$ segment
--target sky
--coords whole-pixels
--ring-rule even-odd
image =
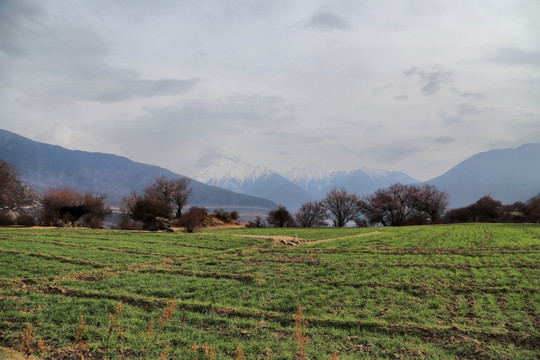
[[[214,154],[234,156],[284,172],[296,166],[316,166],[331,171],[369,167],[403,172],[420,180],[429,180],[479,152],[540,141],[540,1],[348,0],[151,0],[0,0],[0,128],[36,140],[72,149],[116,154],[141,162],[162,166],[182,174],[202,157]]]

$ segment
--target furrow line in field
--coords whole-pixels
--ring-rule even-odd
[[[473,269],[489,269],[493,268],[500,269],[513,269],[517,268],[534,269],[538,269],[540,266],[536,264],[510,264],[506,265],[494,264],[455,264],[433,263],[416,264],[398,263],[390,264],[392,263],[368,262],[345,262],[344,264],[351,266],[364,267],[379,266],[384,267],[407,268],[425,268],[466,270]],[[269,263],[295,263],[312,265],[321,264],[333,264],[332,262],[313,257],[293,257],[257,259],[251,259],[250,263],[254,264]],[[246,260],[241,259],[237,261],[241,261],[244,262]]]
[[[434,285],[394,282],[375,282],[371,281],[361,282],[318,279],[304,279],[300,281],[304,283],[322,284],[337,287],[341,287],[346,286],[356,288],[362,288],[366,287],[375,288],[391,288],[399,290],[408,291],[417,294],[428,292],[438,294],[443,290],[447,290],[455,294],[468,294],[475,292],[495,294],[518,293],[540,293],[540,289],[534,288],[527,288],[521,287],[516,290],[503,286],[489,286],[467,285],[443,284]],[[289,282],[294,279],[280,276],[260,276],[249,274],[226,273],[215,271],[203,271],[183,269],[151,268],[146,267],[138,270],[132,270],[135,272],[152,274],[150,273],[174,274],[206,278],[227,279],[232,279],[247,283],[255,283],[259,281],[270,281]]]
[[[4,249],[0,249],[0,252],[15,254],[29,256],[37,257],[55,260],[62,262],[77,264],[83,265],[87,265],[100,268],[108,267],[112,265],[88,260],[70,258],[57,255],[53,255],[41,253],[24,251],[10,250]]]
[[[314,327],[348,329],[368,329],[379,333],[409,335],[416,335],[432,342],[440,342],[440,339],[449,338],[453,336],[473,337],[482,341],[496,341],[504,344],[511,343],[517,346],[533,349],[540,349],[540,337],[536,334],[523,333],[511,330],[503,332],[499,331],[489,331],[467,327],[463,328],[455,324],[448,326],[430,326],[413,323],[389,323],[359,320],[355,320],[320,318],[305,316],[309,327]],[[184,310],[203,313],[214,312],[223,316],[273,321],[280,323],[284,326],[293,326],[295,322],[295,315],[269,311],[225,306],[218,306],[206,303],[197,303],[186,301],[176,300],[177,305]],[[56,286],[45,285],[34,289],[42,294],[59,295],[78,298],[89,298],[117,300],[135,306],[143,308],[160,307],[166,306],[171,301],[166,299],[149,298],[116,293],[105,293],[93,291],[85,291]]]
[[[22,278],[11,280],[0,280],[0,284],[6,287],[10,286],[29,285],[34,285],[46,283],[51,283],[59,280],[74,279],[82,281],[98,281],[115,276],[128,273],[137,273],[147,267],[155,267],[157,262],[151,262],[145,263],[127,265],[112,266],[94,270],[80,271],[58,275],[52,277]]]
[[[483,257],[487,255],[500,254],[540,254],[540,246],[533,245],[526,247],[499,247],[493,248],[489,247],[479,248],[433,248],[423,247],[419,249],[415,248],[404,249],[402,248],[390,248],[379,246],[377,248],[361,249],[307,249],[304,247],[297,247],[287,248],[288,252],[281,249],[261,249],[260,253],[285,253],[308,254],[365,254],[388,255],[439,255],[454,254],[463,256],[478,257]]]
[[[227,279],[231,279],[238,280],[243,282],[250,283],[255,282],[256,278],[255,276],[247,274],[223,273],[215,271],[202,271],[183,269],[176,269],[154,268],[141,269],[143,270],[137,271],[140,273],[148,273],[150,274],[155,273],[174,274],[190,276],[194,276],[204,278]],[[264,279],[261,276],[260,279]]]
[[[536,314],[535,309],[535,307],[530,298],[531,297],[525,297],[523,298],[524,302],[524,309],[527,314],[528,317],[530,318],[536,329],[540,329],[540,321],[539,314]]]
[[[96,250],[112,252],[120,253],[135,254],[151,255],[164,256],[174,257],[175,255],[170,254],[147,251],[141,250],[137,250],[125,248],[116,248],[104,247],[85,245],[55,241],[50,242],[41,240],[31,239],[18,239],[21,241],[33,243],[38,243],[48,245],[56,245],[69,247],[82,248],[92,250]]]
[[[181,240],[175,242],[165,241],[153,241],[149,240],[131,239],[102,239],[111,242],[128,242],[138,244],[163,245],[161,246],[168,245],[175,247],[182,247],[197,248],[213,250],[229,250],[229,247],[217,247],[211,246],[197,245],[182,243]],[[205,242],[202,239],[201,242]]]
[[[148,241],[126,240],[120,240],[123,241],[139,244],[168,245],[181,247],[196,248],[213,250],[220,251],[227,250],[230,248],[222,247],[215,247],[199,245],[185,244],[177,242],[166,242]],[[105,249],[109,250],[114,248],[78,244],[58,241],[48,241],[32,239],[24,238],[22,239],[17,239],[17,241],[21,241],[33,243],[39,243],[49,245],[49,244],[72,247],[91,249],[97,249],[101,250]],[[3,237],[5,238],[0,238],[0,240],[4,240],[8,241],[13,239]],[[82,237],[69,237],[72,238],[77,238],[84,239],[88,240],[88,238]],[[108,242],[116,240],[113,239],[102,239]],[[95,238],[91,238],[94,240]]]
[[[50,245],[57,245],[69,247],[71,247],[92,249],[94,248],[86,245],[85,245],[55,241],[47,241],[34,239],[25,238],[21,239],[17,239],[17,242],[37,243],[41,244]],[[10,239],[2,238],[0,240],[4,240],[9,241],[13,239]]]

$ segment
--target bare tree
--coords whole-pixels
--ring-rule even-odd
[[[317,201],[312,202],[310,201],[302,205],[298,211],[295,216],[296,221],[298,225],[304,227],[308,227],[327,226],[325,220],[328,216],[327,212],[322,203]]]
[[[268,223],[276,227],[294,227],[295,223],[293,218],[289,211],[287,210],[285,206],[279,206],[278,209],[272,210],[269,211],[267,218]]]
[[[30,191],[24,187],[20,180],[17,172],[13,165],[0,158],[0,208],[6,210],[15,209],[18,207],[32,202]]]
[[[396,183],[385,189],[379,189],[374,194],[367,197],[361,203],[362,212],[370,224],[376,224],[380,223],[384,226],[400,226],[411,216],[417,211],[418,200],[420,188],[413,185],[404,185],[400,183]]]
[[[142,196],[138,194],[134,189],[129,196],[126,196],[122,198],[122,202],[121,204],[120,211],[123,217],[127,219],[129,218],[133,219],[134,209],[135,211],[135,206],[138,200],[143,198]]]
[[[430,219],[432,223],[439,222],[445,210],[448,205],[448,195],[446,192],[438,190],[434,185],[425,184],[420,190],[418,194],[417,205],[418,210],[424,212]]]
[[[434,185],[425,185],[421,187],[414,185],[404,185],[400,183],[395,183],[384,189],[379,189],[373,194],[364,198],[361,204],[361,211],[369,224],[381,224],[384,226],[396,226],[426,223],[429,221],[433,223],[439,221],[448,203],[448,194],[438,190]]]
[[[343,188],[340,189],[334,188],[328,192],[326,196],[322,201],[324,208],[330,212],[335,227],[341,227],[345,226],[347,222],[351,221],[358,217],[360,213],[360,200],[358,195],[349,193]]]
[[[192,192],[192,188],[189,185],[191,181],[188,177],[182,177],[182,178],[171,180],[170,184],[172,191],[172,201],[176,209],[176,217],[179,218],[182,214],[182,208],[188,204],[188,199]]]
[[[179,218],[182,214],[182,209],[188,202],[189,197],[193,191],[189,186],[191,180],[185,177],[169,180],[164,176],[155,179],[154,183],[147,187],[144,191],[145,196],[153,198],[170,204],[176,208],[175,218]]]

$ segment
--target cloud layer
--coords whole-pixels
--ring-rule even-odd
[[[480,151],[540,141],[540,26],[534,14],[540,13],[539,1],[501,1],[496,3],[391,1],[246,1],[129,1],[83,0],[78,2],[25,0],[0,1],[0,127],[40,141],[82,150],[111,152],[140,161],[153,163],[181,172],[195,163],[200,156],[213,153],[234,155],[284,171],[298,165],[315,165],[331,170],[357,169],[364,166],[403,171],[422,180],[438,175],[465,158]]]

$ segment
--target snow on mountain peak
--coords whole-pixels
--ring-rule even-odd
[[[365,167],[363,167],[359,170],[361,170],[372,178],[375,177],[379,177],[388,176],[390,172],[386,170],[382,169],[376,169]]]
[[[323,179],[329,177],[329,172],[322,168],[315,166],[297,166],[287,172],[285,175],[286,178],[295,183],[303,181],[307,179]]]
[[[274,171],[261,165],[253,165],[243,160],[238,156],[230,157],[219,155],[212,155],[201,158],[197,164],[189,171],[191,177],[204,183],[209,183],[218,184],[227,181],[233,181],[238,184],[242,184],[247,180],[252,180],[257,178],[275,173]]]

